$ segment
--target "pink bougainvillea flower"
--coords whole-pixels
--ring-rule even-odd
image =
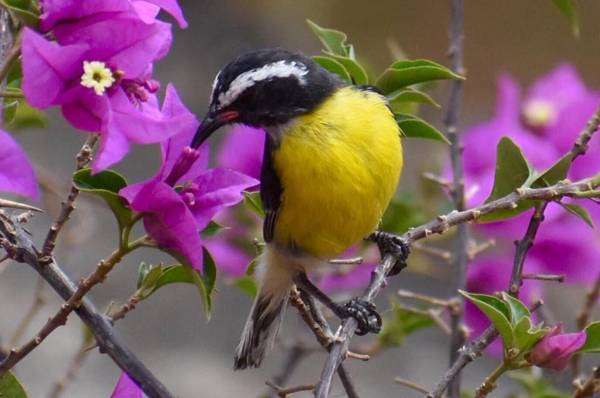
[[[156,15],[160,9],[162,9],[173,16],[176,20],[181,28],[186,28],[187,24],[177,0],[87,0],[83,1],[79,0],[41,0],[43,12],[41,16],[40,27],[46,33],[61,24],[67,24],[85,18],[96,17],[102,14],[125,12],[135,12],[139,14],[140,18],[144,19],[150,14]]]
[[[465,147],[464,156],[465,182],[468,200],[471,205],[481,204],[490,194],[494,179],[497,143],[502,136],[507,136],[517,143],[528,160],[538,171],[542,171],[556,161],[571,148],[580,132],[600,104],[600,93],[586,87],[572,66],[563,64],[541,77],[521,96],[516,82],[509,75],[502,75],[498,80],[498,91],[496,109],[490,120],[467,129],[462,136]],[[584,274],[592,268],[599,269],[598,254],[594,247],[599,239],[599,235],[579,220],[575,219],[557,204],[551,203],[547,208],[544,221],[527,261],[534,261],[539,265],[541,272],[564,273],[568,282],[585,281]],[[517,217],[498,222],[477,225],[477,231],[496,238],[500,245],[511,242],[524,234],[531,214],[527,212]],[[598,172],[597,166],[600,161],[600,142],[592,140],[586,155],[576,159],[569,173],[569,178],[574,180],[590,176]],[[591,212],[593,217],[600,222],[600,207],[590,202],[584,204]],[[570,230],[569,234],[564,234],[564,230]]]
[[[179,133],[190,120],[183,117],[170,117],[160,108],[156,95],[159,85],[151,76],[153,62],[165,56],[172,42],[171,25],[154,19],[160,8],[148,2],[112,1],[100,2],[96,0],[84,3],[54,0],[44,5],[45,17],[57,42],[50,41],[27,27],[23,34],[23,90],[28,103],[39,108],[60,105],[64,116],[74,127],[99,134],[101,138],[100,149],[92,165],[93,171],[99,171],[121,160],[129,150],[131,143],[147,144],[159,142]],[[136,5],[148,4],[143,10]]]
[[[265,137],[265,130],[243,125],[236,125],[225,137],[219,148],[217,155],[217,162],[219,166],[232,169],[241,172],[259,180],[260,176],[264,147]]]
[[[243,199],[242,191],[257,184],[257,180],[232,170],[218,168],[214,169],[207,169],[208,157],[207,145],[198,150],[187,147],[198,127],[198,122],[178,99],[174,98],[163,106],[168,116],[185,115],[192,116],[192,122],[184,126],[184,131],[161,144],[162,164],[156,176],[143,182],[131,185],[121,190],[120,194],[128,201],[132,209],[144,214],[144,225],[147,232],[161,247],[183,255],[194,268],[201,269],[202,263],[202,244],[200,233],[220,210],[238,203]]]
[[[13,138],[6,132],[0,129],[0,191],[11,192],[25,196],[35,200],[39,195],[37,182],[34,173],[33,169],[25,153]]]
[[[585,332],[569,333],[562,333],[562,324],[559,323],[552,328],[549,333],[540,340],[534,347],[527,357],[528,361],[533,364],[540,367],[553,369],[559,371],[565,369],[568,365],[572,356],[585,344],[587,337]]]
[[[143,398],[143,392],[139,386],[131,379],[127,373],[122,372],[120,376],[113,392],[110,398]]]
[[[479,257],[474,263],[470,264],[468,269],[466,290],[470,292],[488,294],[493,294],[500,291],[506,290],[509,283],[512,268],[513,258],[509,255],[504,257]],[[470,331],[470,339],[477,338],[490,324],[488,318],[474,305],[467,301],[465,305],[465,322]],[[541,298],[541,285],[539,281],[533,280],[526,280],[521,287],[519,297],[526,305],[530,306],[537,299]],[[502,354],[502,343],[498,340],[489,346],[487,352],[497,356]],[[534,261],[528,261],[525,268],[525,272],[530,273],[536,273],[540,266]]]

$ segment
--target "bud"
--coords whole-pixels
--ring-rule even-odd
[[[560,323],[552,328],[547,335],[542,338],[534,347],[528,355],[527,360],[531,363],[537,366],[557,370],[563,370],[568,364],[574,353],[585,344],[587,336],[585,332],[571,333],[562,333],[562,324]]]
[[[165,181],[168,185],[174,186],[179,180],[182,177],[189,171],[191,167],[194,163],[200,156],[200,152],[196,149],[192,148],[188,146],[189,147],[184,147],[182,152],[179,157],[176,161],[170,173]]]

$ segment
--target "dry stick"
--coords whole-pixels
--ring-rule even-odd
[[[561,283],[563,283],[565,279],[565,274],[523,274],[521,277],[522,280],[533,279],[533,280],[550,281]]]
[[[394,378],[394,382],[396,383],[407,387],[422,393],[427,393],[428,391],[425,387],[417,383],[399,377],[395,377],[397,378]]]
[[[459,354],[457,359],[447,371],[431,392],[426,396],[429,398],[440,398],[448,386],[456,376],[465,366],[476,358],[498,335],[497,331],[491,325],[479,338],[459,350]],[[548,201],[553,198],[545,198],[543,202],[537,205],[534,214],[530,220],[525,237],[519,242],[517,242],[517,248],[508,290],[510,294],[517,296],[521,283],[521,279],[523,262],[543,218],[543,214]],[[600,125],[600,107],[590,119],[583,130],[579,135],[570,151],[567,155],[571,157],[571,162],[579,156],[583,155],[587,149],[587,144]],[[517,188],[516,193],[524,192],[522,188]]]
[[[593,286],[587,293],[585,299],[584,304],[576,319],[578,330],[583,330],[590,320],[592,312],[597,303],[598,299],[600,296],[600,273],[599,273]],[[574,377],[577,377],[580,372],[581,358],[581,354],[575,354],[571,361],[572,372]]]
[[[285,388],[280,387],[277,385],[267,380],[265,383],[266,384],[277,392],[277,396],[281,398],[285,398],[294,393],[298,392],[307,391],[311,391],[315,388],[315,384],[307,385],[302,385]]]
[[[143,244],[143,238],[122,249],[115,250],[107,259],[100,261],[96,269],[79,283],[75,291],[66,302],[62,304],[58,312],[50,318],[38,333],[30,340],[21,347],[11,349],[8,356],[0,365],[0,378],[33,350],[51,333],[57,328],[65,324],[68,316],[71,312],[81,305],[81,301],[86,294],[97,284],[103,282],[107,275],[113,268],[116,264],[120,262],[125,255],[139,247]]]
[[[462,150],[457,127],[462,89],[462,80],[455,80],[451,82],[450,95],[446,117],[444,122],[447,134],[451,144],[450,153],[453,176],[453,183],[451,192],[455,208],[460,212],[465,209],[463,166],[462,161]],[[463,22],[463,0],[451,0],[451,18],[449,54],[454,72],[462,75],[464,71],[463,60],[464,43]],[[465,289],[468,258],[467,248],[468,236],[468,228],[467,224],[461,224],[457,229],[453,260],[455,272],[455,290]],[[451,331],[449,361],[450,365],[455,361],[459,350],[465,342],[466,334],[462,324],[464,301],[460,299],[459,306],[453,306],[451,312]],[[448,394],[449,398],[458,398],[460,394],[460,373],[450,385]]]
[[[595,393],[600,392],[600,366],[598,366],[593,369],[592,373],[585,382],[581,385],[576,386],[576,388],[572,396],[574,398],[578,398],[593,397]]]
[[[69,218],[75,207],[75,202],[79,194],[79,190],[75,186],[73,182],[72,184],[67,199],[61,203],[61,210],[58,216],[49,229],[43,245],[42,256],[51,256],[56,244],[56,240],[61,230]],[[91,160],[92,150],[98,139],[97,135],[93,134],[89,135],[76,157],[76,171],[80,170],[87,166]]]
[[[600,191],[593,191],[600,183],[600,174],[591,177],[575,182],[562,181],[552,186],[540,188],[518,188],[513,192],[501,198],[473,208],[462,211],[453,211],[447,214],[438,216],[435,220],[411,229],[403,235],[397,236],[408,244],[435,234],[444,234],[450,227],[464,223],[474,221],[484,215],[504,209],[515,209],[520,202],[527,200],[555,200],[565,196],[570,197],[593,196],[600,196]],[[322,398],[327,396],[331,384],[331,380],[337,366],[341,363],[348,348],[349,341],[354,334],[357,324],[355,318],[348,318],[343,321],[322,372],[320,381],[315,391],[315,397]],[[379,293],[385,280],[385,275],[389,272],[396,260],[394,255],[386,254],[373,272],[367,289],[361,298],[370,303]]]
[[[81,298],[74,310],[91,331],[99,345],[101,352],[108,354],[114,362],[138,384],[149,398],[168,398],[172,396],[166,388],[126,346],[115,333],[111,325],[87,298]],[[26,263],[36,270],[53,289],[65,300],[69,300],[76,295],[77,289],[74,284],[53,259],[47,264],[40,264],[36,250],[33,245],[27,232],[17,223],[10,229],[4,228],[0,221],[0,235],[5,235],[0,242],[14,260]]]
[[[310,296],[306,296],[307,303],[305,303],[297,289],[293,289],[290,295],[290,304],[296,308],[304,322],[308,325],[320,344],[329,351],[333,340],[329,326],[323,315]],[[337,370],[338,375],[347,394],[348,398],[359,398],[358,394],[351,379],[344,366],[340,365]]]

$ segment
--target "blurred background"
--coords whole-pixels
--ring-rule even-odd
[[[180,1],[190,26],[186,31],[174,27],[175,39],[170,56],[158,63],[155,75],[162,83],[173,82],[186,105],[200,117],[205,112],[213,78],[221,66],[239,54],[254,49],[277,46],[315,55],[322,47],[305,23],[307,17],[320,25],[346,31],[361,60],[375,75],[392,62],[399,48],[410,58],[427,58],[447,65],[449,6],[446,0],[402,0],[369,2],[349,0],[260,1],[254,0]],[[232,356],[251,302],[248,296],[219,278],[212,320],[206,323],[197,292],[192,286],[176,285],[165,288],[143,303],[115,327],[129,345],[178,397],[256,397],[267,390],[264,383],[278,372],[282,364],[281,350],[276,350],[261,369],[233,373]],[[564,60],[574,64],[588,86],[600,89],[600,1],[580,0],[581,38],[574,40],[567,22],[547,0],[465,0],[465,63],[467,72],[460,123],[463,127],[485,120],[493,111],[498,73],[510,72],[524,87]],[[362,397],[415,397],[421,395],[393,383],[393,377],[400,376],[430,387],[440,378],[447,366],[448,338],[435,327],[409,336],[404,343],[367,362],[346,361]],[[82,194],[79,209],[57,251],[59,261],[74,281],[90,272],[98,260],[111,252],[115,244],[115,226],[111,214],[101,205]],[[46,195],[46,204],[56,208],[67,191],[75,155],[84,140],[53,111],[48,130],[25,130],[16,136],[45,177],[49,179],[60,196]],[[66,326],[54,333],[15,370],[33,397],[46,397],[52,382],[65,373],[68,362],[78,348],[82,333],[81,323],[73,315]],[[10,264],[0,277],[0,334],[3,340],[10,335],[33,299],[37,276],[25,265]],[[389,284],[388,294],[401,287],[446,298],[452,294],[452,271],[444,261],[419,254],[409,262],[409,268]],[[438,172],[446,161],[447,147],[437,142],[405,140],[406,167],[399,191],[416,195],[428,189],[421,176],[424,171]],[[94,354],[88,357],[77,379],[64,393],[65,397],[109,397],[120,371],[107,356]],[[135,288],[137,266],[141,260],[169,261],[156,252],[142,251],[127,258],[91,296],[99,307],[127,298]],[[116,168],[132,182],[153,175],[158,165],[158,147],[138,147]],[[325,357],[319,351],[303,362],[289,384],[313,383],[318,377]],[[560,297],[550,296],[550,306],[558,316],[579,303],[578,286],[561,288]],[[494,366],[495,360],[484,359],[464,372],[464,387],[472,390]],[[27,337],[36,331],[61,303],[48,287],[45,292],[47,303],[27,331]],[[307,329],[292,309],[286,318],[282,342]],[[33,234],[40,241],[51,219],[47,216],[37,216],[32,223]],[[440,127],[444,110],[424,109],[420,116]],[[439,84],[430,92],[443,106],[447,101],[448,84]],[[331,397],[345,396],[336,380]],[[424,204],[425,216],[434,216],[436,209]],[[379,308],[388,308],[386,294],[381,295]],[[368,342],[370,337],[354,339]]]

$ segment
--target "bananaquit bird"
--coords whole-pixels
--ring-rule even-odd
[[[313,271],[372,233],[378,224],[396,189],[403,163],[399,128],[383,96],[374,87],[345,85],[336,77],[303,55],[279,49],[266,49],[242,55],[223,67],[214,81],[209,110],[191,145],[196,148],[216,130],[225,124],[238,123],[264,128],[267,132],[261,176],[260,192],[266,215],[262,229],[266,246],[259,261],[260,286],[235,353],[235,369],[258,367],[273,344],[281,322],[291,288],[296,284],[303,294],[311,294],[328,306],[340,318],[355,317],[358,323],[357,333],[378,332],[382,322],[372,304],[356,299],[344,305],[334,303],[308,280],[306,272]]]

